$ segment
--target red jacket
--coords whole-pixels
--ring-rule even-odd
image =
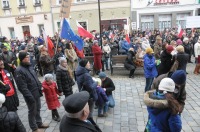
[[[94,68],[95,70],[99,70],[102,69],[102,65],[101,61],[103,52],[102,52],[101,48],[97,45],[93,45],[92,47],[92,51],[94,56]]]
[[[58,92],[57,87],[55,82],[54,82],[50,85],[47,84],[45,80],[42,84],[44,95],[45,93],[46,102],[49,110],[58,109],[56,108],[60,107],[60,103],[57,96]]]

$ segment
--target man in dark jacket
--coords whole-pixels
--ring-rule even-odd
[[[88,101],[90,97],[89,93],[85,91],[84,91],[70,95],[63,101],[63,105],[66,111],[66,113],[63,117],[60,124],[60,132],[101,132],[101,130],[97,127],[99,126],[95,126],[88,120],[87,119],[89,114],[89,110]]]
[[[115,89],[115,86],[112,80],[108,77],[106,75],[104,72],[100,72],[99,75],[100,80],[101,78],[102,84],[103,85],[101,85],[105,92],[108,98],[109,102],[109,107],[114,108],[115,104],[114,97],[113,99],[112,91],[116,90]]]
[[[189,55],[188,63],[192,63],[191,58],[193,49],[192,51],[192,45],[193,44],[189,43],[189,39],[185,37],[183,40],[183,45],[185,53]]]
[[[17,85],[19,90],[22,94],[23,95],[25,100],[28,107],[28,114],[29,124],[33,132],[39,132],[41,131],[37,128],[45,128],[49,127],[49,126],[42,123],[42,119],[40,115],[41,103],[40,97],[42,96],[41,84],[35,72],[31,66],[30,61],[29,54],[26,52],[20,52],[19,54],[20,66],[18,67],[17,68],[15,72],[15,77]]]
[[[21,121],[16,112],[8,112],[6,107],[4,105],[2,108],[2,105],[5,101],[5,97],[4,95],[0,93],[0,125],[1,123],[0,128],[0,132],[26,132],[26,130],[24,126]]]
[[[77,83],[79,91],[85,91],[89,92],[90,96],[90,99],[88,100],[89,110],[90,108],[90,113],[88,117],[88,119],[92,124],[96,124],[93,119],[93,115],[91,114],[93,114],[94,104],[95,102],[98,98],[96,91],[97,83],[94,81],[93,80],[90,74],[89,73],[90,64],[88,60],[84,59],[82,59],[79,63],[79,65],[76,70],[76,73]]]
[[[135,57],[135,53],[133,48],[130,48],[128,52],[127,57],[125,61],[124,66],[127,70],[130,70],[129,77],[130,78],[134,78],[134,74],[136,67],[136,66],[133,61],[134,57]]]
[[[164,78],[168,77],[172,79],[175,83],[175,89],[174,96],[180,104],[181,106],[181,112],[183,111],[185,103],[186,97],[186,92],[185,88],[186,82],[186,72],[183,70],[178,70],[173,73],[169,73],[171,72],[164,74],[163,74],[159,76],[155,79],[154,79],[151,89],[155,89],[158,90],[158,86],[159,86],[161,80]]]

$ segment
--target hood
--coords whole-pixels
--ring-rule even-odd
[[[89,70],[84,67],[78,66],[76,70],[76,76],[79,76],[85,73],[89,73],[90,70]]]
[[[152,58],[153,57],[153,53],[152,55],[148,54],[145,54],[143,58],[148,57],[148,58]]]
[[[8,114],[7,110],[8,109],[4,106],[0,108],[0,120],[4,119],[7,115]]]
[[[144,95],[144,102],[147,107],[157,108],[160,109],[164,109],[168,107],[168,103],[167,100],[161,98],[156,95],[156,91],[152,91],[154,90],[150,91],[147,91]],[[160,98],[158,99],[152,99],[154,98]]]

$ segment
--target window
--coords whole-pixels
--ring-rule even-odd
[[[35,4],[41,4],[41,0],[35,0]]]
[[[14,39],[15,38],[15,34],[14,29],[15,28],[11,27],[9,29],[11,39]]]
[[[19,0],[19,6],[25,6],[25,1],[23,0]]]
[[[3,0],[3,8],[9,8],[9,0]]]
[[[85,2],[87,0],[76,0],[76,2]]]
[[[42,35],[44,27],[44,26],[45,25],[42,24],[38,25],[38,27],[40,36],[41,35]]]
[[[59,30],[60,27],[60,22],[57,22],[57,26]]]
[[[59,0],[59,4],[63,3],[62,2],[62,0]]]
[[[87,30],[87,22],[79,22],[80,25],[86,30]]]

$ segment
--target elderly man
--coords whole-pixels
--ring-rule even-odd
[[[29,124],[33,132],[40,132],[41,130],[37,128],[48,128],[49,126],[42,123],[42,119],[40,115],[41,103],[40,97],[42,96],[41,84],[32,67],[31,67],[29,54],[26,52],[20,52],[19,55],[20,62],[20,66],[18,67],[17,68],[15,72],[15,77],[17,85],[19,90],[22,94],[23,95],[25,100],[28,107],[28,114]]]
[[[93,125],[89,120],[87,120],[89,113],[89,108],[88,101],[90,97],[89,93],[86,91],[81,91],[83,92],[76,93],[69,96],[63,101],[63,105],[67,113],[64,115],[61,121],[60,126],[60,132],[101,132],[101,131],[98,127]]]

